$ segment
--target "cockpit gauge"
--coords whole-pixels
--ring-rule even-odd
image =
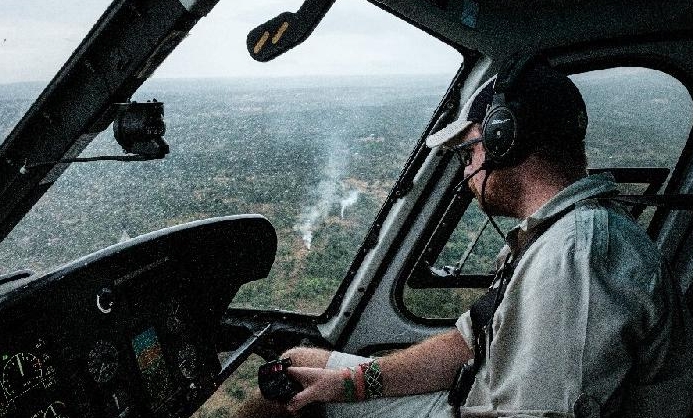
[[[67,412],[67,407],[63,402],[59,401],[55,401],[50,404],[45,410],[38,411],[31,416],[31,418],[70,418]]]
[[[174,299],[170,304],[168,310],[168,314],[166,320],[166,327],[168,331],[174,334],[178,334],[182,331],[184,326],[183,312],[180,301]]]
[[[105,383],[112,379],[118,368],[118,351],[111,343],[103,340],[98,340],[88,355],[88,370],[94,380],[99,383]]]
[[[2,387],[9,398],[13,398],[25,392],[41,383],[44,373],[43,365],[40,359],[34,354],[27,352],[20,352],[12,356],[4,362],[2,373]]]
[[[194,346],[186,343],[179,351],[177,357],[179,370],[184,377],[191,380],[197,378],[200,372],[200,363],[198,358],[198,354]]]
[[[123,417],[129,417],[133,409],[131,396],[122,390],[118,390],[112,394],[108,402],[108,407],[109,413],[114,416]]]

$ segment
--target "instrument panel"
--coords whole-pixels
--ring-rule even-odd
[[[13,288],[0,288],[0,418],[155,417],[187,417],[215,391],[215,379],[221,370],[215,344],[220,318],[241,284],[267,276],[276,252],[276,236],[270,222],[259,216],[215,218],[162,230],[101,251],[76,261],[53,272]]]

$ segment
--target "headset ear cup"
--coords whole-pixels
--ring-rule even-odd
[[[499,105],[490,109],[485,118],[482,124],[482,131],[483,143],[487,158],[498,164],[508,164],[512,162],[512,158],[515,153],[517,138],[517,120],[513,111],[508,107],[504,105]]]

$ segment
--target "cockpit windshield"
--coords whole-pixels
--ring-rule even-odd
[[[172,151],[164,160],[145,162],[97,162],[72,164],[0,245],[0,274],[23,268],[41,272],[107,246],[147,232],[193,220],[238,213],[261,213],[273,223],[280,239],[277,257],[269,278],[243,288],[233,303],[256,308],[276,308],[320,313],[327,306],[405,162],[425,128],[462,59],[458,52],[366,2],[337,2],[310,39],[290,53],[266,64],[255,62],[247,54],[244,38],[250,29],[283,11],[298,9],[302,1],[233,2],[221,1],[196,27],[131,99],[140,102],[155,99],[165,104],[166,139]],[[4,67],[0,83],[0,133],[5,137],[45,85],[45,81],[60,67],[30,71],[29,60],[17,75]],[[51,13],[25,11],[44,2],[3,3],[3,21],[26,12],[25,31],[54,34],[52,17],[89,4],[92,24],[107,3],[70,1]],[[86,148],[81,157],[122,154],[109,127]],[[21,43],[11,48],[18,53],[30,47]],[[18,42],[8,34],[7,45]],[[44,21],[29,24],[44,15]]]

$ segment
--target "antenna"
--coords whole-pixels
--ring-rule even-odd
[[[252,58],[261,62],[269,61],[300,44],[307,39],[333,5],[336,0],[306,0],[296,13],[285,12],[250,31],[247,37],[247,48]]]

